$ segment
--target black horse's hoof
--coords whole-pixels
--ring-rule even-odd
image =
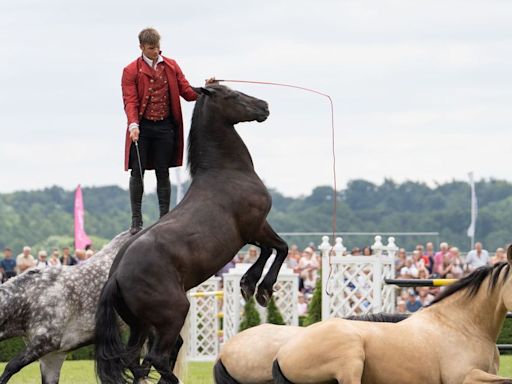
[[[240,283],[241,293],[244,300],[247,301],[252,297],[254,296],[255,290],[255,286],[254,284],[250,284],[245,277],[246,276],[243,276]]]
[[[256,300],[258,304],[264,307],[267,307],[269,301],[270,301],[273,291],[260,286],[259,285],[258,290],[256,296]]]

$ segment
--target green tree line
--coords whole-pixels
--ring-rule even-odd
[[[397,244],[409,248],[419,241],[447,241],[466,251],[469,247],[469,240],[466,233],[470,220],[470,189],[466,182],[452,181],[430,187],[424,183],[409,181],[398,183],[388,179],[378,184],[363,180],[351,180],[345,188],[337,192],[337,230],[347,232],[439,232],[439,237],[430,239],[407,237],[397,237]],[[73,206],[74,192],[55,186],[41,190],[16,192],[0,194],[0,247],[10,246],[17,253],[24,244],[46,249],[73,244]],[[290,198],[272,189],[273,205],[268,220],[278,232],[330,232],[332,228],[333,202],[333,189],[327,186],[319,186],[306,196]],[[116,186],[83,188],[86,230],[97,248],[127,228],[131,222],[128,191]],[[476,230],[477,237],[490,251],[510,243],[512,238],[512,221],[508,218],[512,213],[512,182],[490,179],[477,182],[476,187],[479,204],[479,212]],[[149,224],[158,218],[158,208],[155,193],[149,193],[143,199],[144,223]],[[347,247],[371,244],[374,239],[367,237],[344,239]],[[320,238],[316,237],[310,239],[287,237],[286,241],[304,246],[309,240],[319,244]],[[176,196],[177,189],[173,188],[172,197]]]

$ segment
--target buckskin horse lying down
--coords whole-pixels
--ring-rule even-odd
[[[508,263],[500,263],[490,267],[483,267],[445,289],[429,306],[415,313],[405,320],[396,324],[355,322],[339,319],[332,319],[312,325],[280,348],[273,366],[273,377],[276,384],[331,383],[356,384],[408,384],[412,383],[433,384],[512,383],[510,379],[498,376],[499,354],[495,344],[508,311],[512,310],[512,247],[508,247]]]
[[[103,383],[123,383],[130,379],[124,375],[129,368],[137,380],[147,376],[151,365],[160,373],[160,383],[177,383],[178,379],[172,372],[180,342],[179,333],[184,323],[189,307],[186,291],[206,280],[228,263],[245,244],[252,244],[261,247],[260,257],[241,280],[242,293],[247,298],[253,295],[267,260],[275,248],[276,257],[267,274],[259,284],[255,299],[264,306],[270,298],[281,266],[287,255],[288,247],[269,225],[266,218],[271,206],[271,198],[265,186],[255,172],[249,151],[234,128],[235,124],[246,121],[264,121],[269,113],[266,102],[219,85],[204,87],[194,109],[189,137],[188,159],[192,183],[180,204],[152,226],[140,232],[117,255],[99,301],[96,324],[96,358],[98,375]],[[127,346],[122,343],[116,320],[116,312],[129,325],[130,334]],[[141,367],[139,361],[141,348],[149,333],[155,337]]]
[[[270,384],[274,383],[272,376],[272,364],[277,352],[281,346],[304,331],[307,328],[294,326],[267,324],[263,324],[243,331],[230,338],[221,348],[217,361],[214,367],[215,384]],[[348,317],[349,320],[380,322],[397,322],[407,318],[407,315],[393,315],[382,313]]]

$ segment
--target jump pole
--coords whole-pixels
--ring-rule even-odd
[[[434,287],[449,286],[459,280],[457,279],[384,279],[385,284],[391,285],[395,285],[399,287]]]

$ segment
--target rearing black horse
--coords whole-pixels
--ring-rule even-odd
[[[189,307],[186,291],[206,280],[231,260],[244,245],[251,244],[261,247],[260,257],[244,276],[241,283],[242,293],[246,299],[253,295],[266,263],[274,248],[276,252],[275,261],[258,287],[256,298],[261,305],[266,305],[271,296],[281,266],[288,252],[287,244],[277,235],[266,220],[271,204],[271,198],[263,183],[255,172],[249,151],[233,127],[239,122],[265,121],[269,113],[266,102],[219,85],[204,87],[195,105],[189,139],[188,158],[192,182],[186,195],[177,207],[152,226],[141,232],[118,253],[110,272],[111,276],[104,287],[100,298],[96,320],[96,359],[98,375],[103,383],[122,383],[128,381],[124,374],[127,368],[131,369],[136,379],[147,376],[152,364],[161,375],[160,383],[177,383],[178,379],[171,373],[180,344],[179,333],[184,323]],[[116,321],[115,311],[130,326],[130,337],[126,348],[122,343]],[[141,368],[138,365],[141,347],[150,332],[155,337]]]

